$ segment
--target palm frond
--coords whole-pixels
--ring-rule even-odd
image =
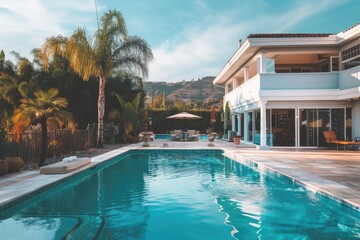
[[[86,30],[82,28],[78,28],[73,34],[70,38],[67,45],[67,56],[69,60],[71,66],[75,72],[81,76],[84,80],[88,80],[91,76],[95,75],[99,75],[100,72],[98,67],[96,64],[94,51],[86,35]]]
[[[123,97],[116,93],[115,94],[115,95],[119,103],[121,108],[122,108],[123,111],[125,111],[125,106],[127,102],[123,99]]]
[[[49,59],[53,58],[55,55],[59,55],[65,57],[66,57],[66,52],[68,40],[67,37],[61,36],[63,35],[57,35],[59,36],[47,38],[44,44],[42,45],[41,50],[39,54],[40,59],[43,61],[43,66],[46,70],[49,64]]]
[[[131,70],[139,70],[146,79],[148,76],[148,65],[153,59],[153,55],[150,47],[146,41],[136,36],[132,36],[134,37],[129,37],[127,41],[123,42],[120,47],[115,50],[113,54],[114,62],[114,68],[128,68]]]
[[[136,113],[137,113],[139,108],[142,94],[141,92],[138,92],[135,97],[131,102],[132,105]]]
[[[113,33],[109,36],[113,36],[117,35],[125,39],[127,38],[127,30],[125,21],[122,15],[119,11],[115,10],[111,11],[110,9],[109,12],[106,13],[102,16],[101,21],[101,29],[111,32]]]

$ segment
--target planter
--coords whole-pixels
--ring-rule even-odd
[[[24,161],[19,157],[8,157],[4,160],[7,161],[8,165],[8,173],[18,172],[19,171],[23,168],[24,164]]]
[[[143,132],[143,141],[144,139],[143,147],[148,147],[150,146],[149,142],[151,138],[151,137],[153,134],[153,132]]]
[[[233,136],[236,136],[236,132],[234,131],[228,131],[228,141],[232,142],[233,140]]]
[[[208,136],[208,140],[209,142],[213,142],[215,138],[213,135],[209,135],[211,136]]]
[[[235,145],[239,145],[240,143],[240,136],[233,136],[233,140]]]
[[[8,167],[9,169],[7,161],[1,160],[0,161],[0,176],[4,175],[8,173]]]

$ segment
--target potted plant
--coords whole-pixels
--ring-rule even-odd
[[[211,129],[207,129],[206,132],[207,132],[208,140],[209,142],[213,142],[215,138],[215,136],[213,132],[212,133]]]
[[[234,134],[233,139],[235,145],[239,145],[240,143],[240,136],[239,135],[235,135]]]

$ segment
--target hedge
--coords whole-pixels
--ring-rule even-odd
[[[167,119],[167,117],[182,112],[177,110],[147,110],[148,116],[152,118],[152,123],[149,127],[149,130],[159,134],[163,134],[168,133],[172,130],[179,129],[179,130],[186,129],[190,129],[199,130],[201,134],[206,134],[206,129],[211,128],[210,119],[211,111],[186,111],[192,114],[197,115],[203,117],[200,119],[178,120],[171,119]],[[221,113],[217,111],[216,116],[216,122],[214,125],[214,132],[223,132],[223,124],[221,121]]]

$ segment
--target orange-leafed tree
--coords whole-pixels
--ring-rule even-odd
[[[44,166],[47,154],[47,129],[48,125],[52,125],[56,124],[61,128],[65,123],[73,127],[72,114],[64,110],[68,104],[68,100],[62,97],[58,97],[59,92],[56,88],[52,88],[47,91],[39,90],[35,92],[33,98],[23,98],[20,100],[21,104],[16,110],[15,108],[12,118],[13,124],[13,131],[16,135],[17,140],[19,140],[21,134],[28,126],[40,124],[41,126],[41,149],[40,160],[38,164],[39,167]]]

